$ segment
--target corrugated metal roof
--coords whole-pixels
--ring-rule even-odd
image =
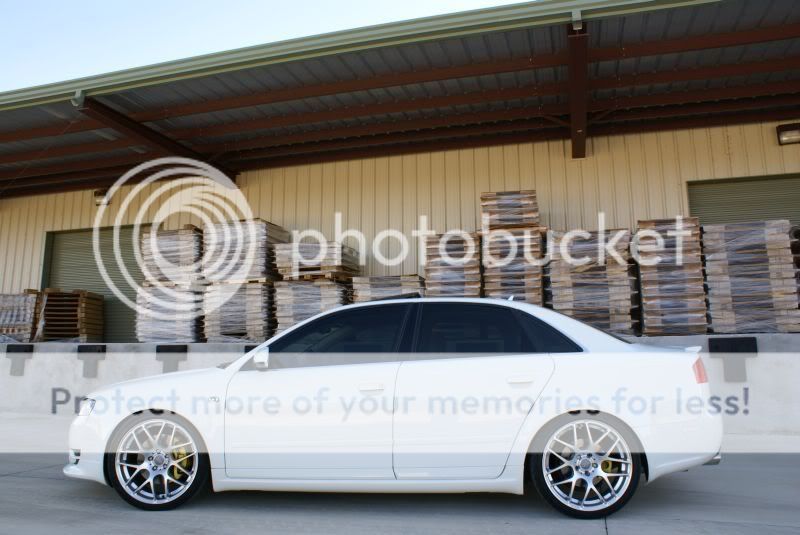
[[[680,6],[695,5],[720,0],[540,0],[524,3],[430,17],[324,34],[207,55],[26,89],[0,93],[0,107],[10,107],[32,103],[64,100],[80,89],[92,94],[114,93],[129,87],[144,87],[217,73],[237,71],[253,66],[263,66],[319,59],[342,55],[352,51],[366,51],[380,49],[390,55],[396,53],[398,47],[406,43],[418,43],[479,35],[484,36],[494,33],[538,26],[551,26],[571,21],[574,12],[579,11],[585,20]]]
[[[169,136],[203,128],[204,132],[180,140],[199,150],[206,144],[232,143],[270,135],[272,139],[304,132],[331,131],[332,140],[340,128],[397,123],[495,110],[534,109],[556,105],[567,106],[568,69],[565,64],[505,73],[479,75],[282,100],[278,102],[171,116],[146,123],[152,128]],[[351,48],[341,52],[198,75],[110,91],[99,90],[101,102],[129,116],[193,104],[384,76],[563,54],[568,48],[566,27],[557,16],[547,24],[538,19],[521,28],[511,24],[510,12],[522,20],[523,7],[513,5],[506,13],[510,27],[493,28],[460,34],[445,33],[435,40],[429,36],[411,41]],[[794,38],[750,44],[648,55],[589,63],[589,80],[613,80],[632,75],[637,76],[786,59],[793,63],[776,72],[761,72],[595,89],[587,94],[593,102],[606,101],[616,106],[617,99],[768,84],[800,80],[800,39]],[[669,9],[637,11],[611,16],[588,17],[589,49],[625,49],[640,43],[653,43],[800,23],[800,2],[793,0],[727,0],[712,2],[665,2]],[[67,101],[0,111],[0,175],[19,169],[81,161],[97,157],[97,151],[57,157],[45,155],[24,163],[4,161],[2,157],[17,153],[53,149],[121,138],[110,128],[71,133],[71,126],[87,119]],[[426,104],[426,99],[526,88],[549,87],[561,83],[564,89],[540,96],[483,98],[464,104]],[[564,10],[571,6],[602,6],[653,7],[664,2],[591,2],[591,1],[541,3]],[[13,141],[13,132],[51,127],[57,130],[45,137]],[[410,102],[402,111],[364,113],[361,108],[396,102]],[[102,158],[142,153],[142,147],[114,148],[102,153]],[[346,110],[334,119],[316,120],[313,114],[330,110]],[[271,127],[269,119],[296,117],[298,123]],[[241,132],[221,131],[224,125],[235,125]],[[555,113],[553,128],[563,113]]]

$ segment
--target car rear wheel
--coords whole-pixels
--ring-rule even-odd
[[[198,434],[188,422],[174,416],[143,414],[128,420],[121,425],[111,442],[111,447],[106,457],[108,477],[113,487],[128,503],[145,510],[165,510],[173,508],[187,501],[207,484],[209,466],[207,454],[200,449],[202,443]]]
[[[560,418],[544,428],[535,441],[529,468],[538,493],[558,510],[570,516],[587,519],[604,517],[622,508],[633,495],[638,485],[642,467],[641,457],[636,439],[627,428],[613,419],[600,414],[592,415],[582,414]]]

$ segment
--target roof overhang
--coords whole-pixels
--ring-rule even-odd
[[[0,197],[106,187],[133,166],[166,155],[189,157],[223,168],[228,175],[252,169],[544,140],[570,140],[573,158],[591,153],[591,137],[800,118],[800,14],[795,1],[705,0],[551,0],[429,18],[278,43],[0,94]]]
[[[582,21],[659,9],[716,2],[722,0],[541,0],[537,1],[391,23],[300,38],[189,58],[6,92],[0,92],[0,111],[28,106],[70,100],[78,90],[90,97],[135,88],[256,67],[388,46],[458,37],[472,34],[502,31],[527,27],[569,23],[578,12]]]

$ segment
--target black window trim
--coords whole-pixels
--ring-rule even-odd
[[[537,341],[531,330],[530,324],[535,323],[556,333],[574,347],[575,351],[559,352],[553,354],[570,353],[582,353],[586,352],[586,348],[572,339],[572,338],[560,330],[534,315],[524,311],[514,308],[515,317],[520,326],[525,333],[533,347],[537,349],[537,353],[553,353],[552,351],[538,351]]]
[[[393,352],[398,355],[397,362],[408,362],[418,359],[404,357],[404,355],[414,355],[418,354],[421,335],[421,323],[425,306],[441,304],[454,304],[459,306],[488,307],[510,311],[520,329],[534,351],[520,354],[551,354],[553,351],[541,351],[533,334],[530,325],[535,323],[554,332],[574,347],[574,351],[554,353],[554,354],[569,353],[584,353],[587,349],[560,330],[534,315],[514,307],[491,303],[460,302],[455,301],[420,301],[404,303],[383,303],[345,309],[335,309],[307,324],[303,328],[310,326],[333,315],[362,308],[368,308],[397,305],[407,306],[401,325],[399,337]],[[460,353],[458,358],[479,358],[481,353]],[[238,371],[249,371],[255,369],[251,359]],[[320,364],[320,367],[334,365],[338,364]],[[265,347],[269,349],[272,345],[279,338]],[[447,359],[447,355],[440,358]],[[340,365],[347,365],[346,361]]]

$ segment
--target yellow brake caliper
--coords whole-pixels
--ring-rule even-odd
[[[178,461],[178,465],[185,469],[187,469],[189,465],[188,453],[185,448],[181,448],[172,452],[173,460]],[[183,474],[179,470],[177,466],[173,466],[173,478],[179,481],[181,480],[180,478]]]

